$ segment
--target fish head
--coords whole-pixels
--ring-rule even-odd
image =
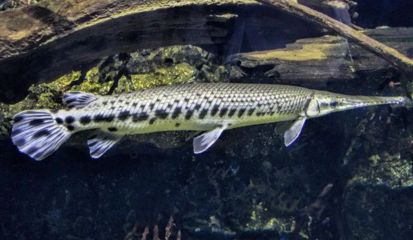
[[[307,108],[305,113],[307,117],[316,117],[323,116],[330,113],[356,108],[361,106],[364,102],[357,101],[344,95],[336,94],[325,92],[319,92],[321,93],[316,92],[309,101]]]

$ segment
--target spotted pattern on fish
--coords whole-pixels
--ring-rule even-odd
[[[231,128],[270,122],[294,119],[303,111],[313,91],[308,89],[292,86],[256,84],[224,84],[191,84],[161,87],[120,95],[98,97],[94,102],[80,109],[74,109],[64,112],[65,110],[59,111],[63,114],[56,113],[59,117],[64,119],[64,124],[72,130],[76,130],[100,128],[104,131],[110,131],[109,128],[116,128],[118,133],[130,134],[174,130],[178,127],[182,130],[194,130],[199,131],[208,130],[217,126],[226,121],[231,123]]]

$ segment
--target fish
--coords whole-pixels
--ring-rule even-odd
[[[164,86],[111,96],[98,96],[91,93],[79,92],[66,92],[61,99],[66,109],[54,110],[43,109],[39,110],[26,110],[15,115],[11,133],[12,142],[16,145],[19,151],[38,161],[45,159],[53,153],[74,134],[88,130],[93,132],[87,142],[91,158],[95,159],[99,158],[121,140],[123,136],[130,135],[169,131],[196,131],[202,133],[193,138],[193,152],[198,155],[209,149],[220,137],[224,131],[247,126],[279,122],[285,122],[288,126],[283,135],[285,146],[290,146],[299,136],[307,120],[335,112],[370,106],[387,104],[405,106],[411,105],[412,100],[408,97],[402,96],[361,96],[347,95],[317,90],[296,86],[268,84],[220,83],[196,83],[188,84]]]

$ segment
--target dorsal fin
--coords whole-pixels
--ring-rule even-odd
[[[80,108],[84,107],[90,103],[96,100],[97,98],[94,94],[77,91],[78,92],[69,92],[64,94],[62,99],[63,103],[68,107],[71,108],[75,107]]]

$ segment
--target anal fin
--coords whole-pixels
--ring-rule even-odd
[[[96,133],[92,138],[88,139],[87,143],[88,145],[91,157],[95,159],[99,158],[106,152],[116,144],[122,137],[122,136],[112,134],[100,131],[96,131]]]

